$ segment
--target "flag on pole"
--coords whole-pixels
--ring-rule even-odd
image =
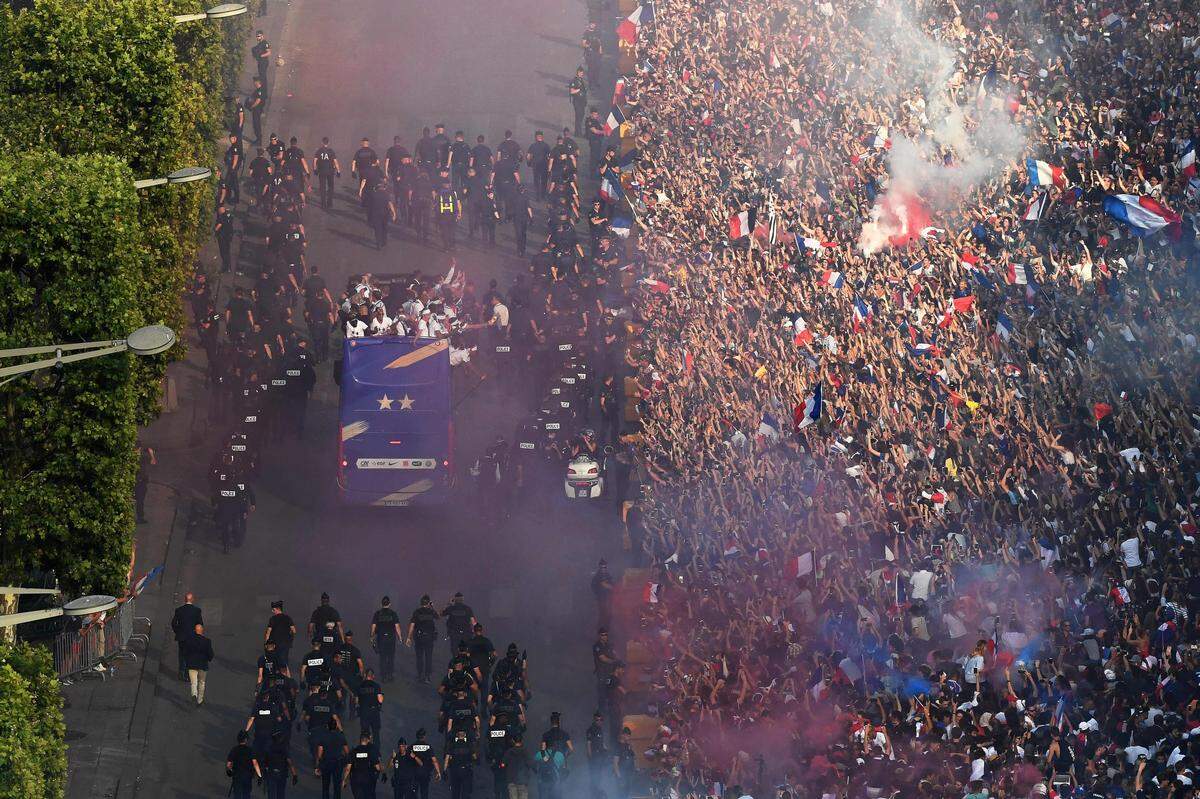
[[[616,30],[619,39],[631,45],[636,44],[638,34],[642,25],[653,19],[653,4],[647,3],[639,6],[619,23]]]
[[[814,553],[810,551],[799,556],[789,557],[785,565],[785,576],[790,579],[797,579],[813,572],[814,568]]]
[[[1065,175],[1062,168],[1028,157],[1025,162],[1028,175],[1028,185],[1041,187],[1053,185],[1062,188],[1066,186]]]
[[[1144,237],[1166,228],[1167,235],[1173,240],[1178,240],[1182,232],[1180,215],[1152,197],[1144,195],[1117,194],[1106,196],[1103,201],[1103,209],[1108,215],[1129,226],[1135,236]]]
[[[619,128],[626,120],[620,107],[615,103],[611,108],[610,112],[604,124],[603,129],[606,136],[610,135]]]
[[[877,131],[872,142],[873,149],[879,149],[890,150],[892,145],[889,135],[889,130],[887,126],[880,126]]]
[[[724,557],[732,557],[738,555],[741,551],[735,540],[731,538],[726,541],[723,553]]]
[[[1011,336],[1013,328],[1012,319],[1002,312],[998,316],[996,324],[996,334],[1002,339],[1007,342]]]
[[[871,307],[860,298],[856,297],[853,302],[853,329],[855,333],[860,332],[862,328],[871,318],[873,313]]]
[[[821,384],[818,383],[812,394],[806,398],[803,408],[797,406],[796,410],[801,412],[798,416],[794,413],[795,430],[801,430],[818,421],[821,415],[822,403],[822,393]]]
[[[163,572],[163,565],[160,564],[144,575],[135,582],[130,591],[130,596],[135,597],[139,596],[145,589],[151,580]]]
[[[613,233],[619,237],[624,239],[629,237],[631,229],[631,220],[626,217],[614,217],[611,221],[610,226]]]
[[[820,279],[821,283],[835,290],[842,288],[844,284],[844,277],[841,272],[830,270],[824,270]]]
[[[1027,285],[1028,279],[1026,268],[1024,265],[1008,263],[1007,277],[1009,285]]]
[[[1046,192],[1037,192],[1027,205],[1026,209],[1022,216],[1023,220],[1029,222],[1039,222],[1043,215],[1048,204],[1049,196]]]
[[[1193,144],[1189,143],[1187,150],[1176,163],[1176,167],[1182,175],[1190,179],[1196,176],[1197,170],[1195,162],[1196,158],[1195,149]]]
[[[659,602],[659,594],[660,584],[658,583],[648,582],[645,586],[643,592],[643,602],[650,604],[655,604]]]
[[[728,221],[729,237],[733,241],[749,235],[753,228],[751,219],[753,212],[749,210],[745,210],[730,216]]]
[[[626,78],[623,76],[619,76],[615,82],[611,106],[616,106],[623,102],[625,94],[626,84]]]
[[[769,246],[774,246],[778,240],[778,214],[773,200],[769,206],[768,239]]]

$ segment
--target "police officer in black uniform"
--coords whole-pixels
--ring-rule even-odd
[[[451,799],[471,799],[473,788],[474,767],[477,757],[475,745],[469,740],[465,729],[459,729],[446,749],[442,768],[448,773],[451,790]]]
[[[314,637],[312,641],[312,648],[301,661],[300,674],[302,683],[310,687],[330,683],[332,671],[332,652],[326,650],[323,646],[320,638]]]
[[[374,799],[376,792],[376,785],[383,770],[376,748],[369,734],[364,733],[359,736],[359,745],[350,751],[349,760],[344,772],[343,785],[349,783],[354,799]]]
[[[460,644],[472,635],[472,628],[477,621],[470,606],[463,603],[463,596],[462,592],[456,592],[451,601],[442,611],[441,615],[446,621],[446,631],[450,644],[451,653],[458,652]]]
[[[335,644],[334,649],[334,672],[335,684],[341,688],[344,694],[350,697],[352,711],[356,706],[357,689],[365,673],[365,669],[360,651],[354,643],[352,631],[347,630],[342,641]]]
[[[544,141],[544,131],[538,130],[535,134],[535,139],[526,152],[526,161],[533,174],[533,183],[537,200],[542,201],[546,199],[546,192],[550,162],[550,146]]]
[[[392,773],[391,777],[394,799],[414,799],[417,795],[417,783],[422,764],[409,749],[407,742],[404,737],[399,737],[395,750],[389,759],[388,766]]]
[[[340,799],[342,793],[344,770],[349,760],[349,748],[344,734],[334,719],[330,719],[317,747],[316,758],[316,773],[322,779],[322,799]]]
[[[426,738],[426,731],[422,728],[417,730],[414,743],[411,748],[411,752],[418,765],[417,775],[415,780],[416,792],[420,799],[428,799],[431,779],[442,780],[442,769],[436,756]]]
[[[228,185],[230,194],[230,202],[235,205],[239,202],[239,179],[242,168],[244,156],[240,136],[235,133],[231,133],[228,138],[229,143],[224,155],[224,168],[223,173]]]
[[[392,195],[385,183],[380,182],[367,192],[365,197],[368,222],[374,233],[376,249],[383,249],[387,247],[389,227],[397,219],[395,206],[392,201]]]
[[[493,643],[484,633],[483,624],[475,623],[473,629],[473,636],[465,641],[470,659],[470,665],[479,687],[480,696],[484,703],[483,709],[486,713],[486,699],[488,692],[488,680],[491,669],[496,659],[495,649]]]
[[[574,109],[574,135],[579,136],[583,135],[583,123],[587,110],[587,100],[588,84],[583,67],[578,67],[575,76],[568,84],[568,93]]]
[[[235,218],[232,210],[223,204],[217,205],[214,228],[214,232],[218,245],[222,266],[221,273],[229,273],[233,268],[232,245],[235,233]]]
[[[251,112],[253,129],[255,138],[252,143],[256,145],[261,144],[262,134],[262,117],[265,110],[268,97],[264,79],[256,75],[253,80],[254,88],[247,103]]]
[[[605,737],[602,713],[598,711],[593,714],[593,721],[586,731],[586,740],[589,771],[589,783],[592,793],[593,799],[602,799],[605,795],[603,788],[606,772],[611,768],[611,764],[609,752]]]
[[[318,176],[320,202],[323,208],[331,208],[333,204],[334,190],[334,177],[340,177],[341,169],[335,152],[329,145],[329,138],[323,136],[321,146],[315,151],[312,161],[312,170]]]
[[[336,706],[336,698],[324,683],[318,684],[310,683],[309,692],[301,707],[301,720],[306,728],[308,749],[315,765],[319,766],[317,751],[332,723],[338,729],[342,729],[341,719]]]
[[[461,201],[457,192],[454,188],[447,168],[442,168],[439,172],[436,194],[437,212],[437,218],[443,249],[451,252],[456,246],[457,225],[462,215]]]
[[[339,613],[330,603],[329,593],[323,592],[320,599],[320,603],[311,614],[308,628],[309,636],[318,637],[323,645],[332,645],[341,639],[344,629]]]
[[[527,189],[523,184],[517,184],[512,191],[509,207],[509,215],[514,227],[514,236],[517,255],[522,256],[526,255],[528,230],[533,218],[533,213],[531,208]]]
[[[228,752],[226,764],[226,775],[231,778],[231,786],[229,796],[233,799],[250,799],[254,777],[262,778],[262,772],[251,748],[247,743],[249,736],[245,730],[240,730],[237,735],[237,744]]]
[[[368,668],[365,672],[364,677],[358,684],[355,690],[361,733],[370,734],[373,741],[380,741],[382,706],[384,695],[372,669]]]
[[[439,616],[427,594],[421,597],[420,605],[411,615],[406,638],[407,645],[415,647],[417,678],[420,682],[430,683],[432,675],[432,655],[437,636],[436,621]]]
[[[380,661],[381,678],[384,683],[393,681],[395,673],[395,649],[398,638],[403,638],[403,632],[398,614],[392,609],[390,597],[384,596],[381,601],[381,608],[376,611],[372,619],[371,630],[371,638],[375,649],[379,655]]]
[[[288,774],[290,774],[293,786],[298,782],[298,776],[295,766],[288,752],[286,737],[283,731],[277,729],[272,737],[260,766],[263,767],[266,792],[268,799],[285,799]]]
[[[413,179],[411,192],[409,196],[410,216],[410,222],[420,238],[422,244],[428,243],[431,207],[436,194],[432,180],[426,170],[418,170]]]

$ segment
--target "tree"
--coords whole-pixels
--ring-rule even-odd
[[[50,653],[44,649],[23,644],[11,646],[0,645],[0,799],[59,799],[64,795],[66,768],[65,726],[63,720],[61,696]]]
[[[72,364],[60,371],[16,380],[0,389],[0,531],[0,565],[15,579],[34,569],[53,569],[66,586],[118,595],[124,592],[134,523],[132,497],[138,462],[135,446],[141,378],[131,354],[121,354]],[[144,324],[161,322],[144,303],[154,276],[142,270],[149,253],[140,223],[132,173],[120,158],[96,155],[64,156],[36,150],[0,160],[0,297],[0,348],[78,341],[119,339]]]

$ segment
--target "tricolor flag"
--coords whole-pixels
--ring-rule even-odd
[[[611,108],[610,112],[604,124],[603,129],[606,136],[610,135],[619,128],[626,120],[619,106],[615,104]]]
[[[936,348],[931,343],[921,342],[914,345],[906,345],[910,353],[914,357],[918,357],[931,356],[935,355]]]
[[[797,579],[811,573],[814,568],[814,553],[810,551],[799,556],[789,557],[786,562],[784,571],[787,578],[792,579]]]
[[[741,551],[734,539],[728,539],[725,544],[725,547],[722,554],[726,557],[732,557],[738,555]]]
[[[1189,143],[1187,150],[1176,163],[1176,168],[1184,176],[1190,179],[1196,176],[1197,171],[1195,163],[1196,157],[1194,145]]]
[[[873,149],[881,149],[890,150],[892,145],[891,139],[889,137],[889,130],[887,126],[880,126],[877,131],[872,142]]]
[[[1027,205],[1026,209],[1022,215],[1023,221],[1032,222],[1039,222],[1043,215],[1048,204],[1049,196],[1046,192],[1037,192]]]
[[[953,320],[955,313],[964,313],[970,310],[973,304],[975,299],[974,295],[967,296],[953,299],[948,305],[944,313],[943,319],[939,322],[938,327],[943,328],[949,327]]]
[[[803,249],[817,251],[828,248],[832,248],[836,246],[836,242],[821,241],[821,240],[809,237],[795,236],[795,240],[799,249]]]
[[[639,6],[619,23],[616,30],[619,39],[631,45],[636,44],[638,33],[642,25],[653,20],[653,6],[650,2]]]
[[[1116,26],[1122,24],[1123,20],[1121,16],[1114,11],[1110,9],[1102,12],[1099,16],[1100,23],[1106,28],[1111,28]]]
[[[753,229],[753,222],[752,217],[755,213],[750,210],[745,210],[730,216],[728,221],[729,237],[733,241],[749,235]]]
[[[998,316],[996,324],[996,334],[1002,339],[1007,342],[1011,336],[1013,328],[1012,320],[1005,314],[1002,311]]]
[[[651,582],[648,582],[645,586],[643,592],[643,601],[649,604],[655,604],[659,602],[659,594],[660,584]]]
[[[614,217],[611,221],[610,226],[613,233],[621,238],[628,238],[631,230],[631,219],[624,217]]]
[[[609,170],[603,175],[599,190],[600,195],[606,202],[615,203],[625,198],[625,195],[619,179]]]
[[[1048,186],[1053,185],[1062,188],[1066,186],[1065,176],[1061,167],[1053,166],[1043,161],[1027,158],[1025,163],[1028,175],[1028,186]]]
[[[871,307],[860,298],[856,297],[853,302],[853,328],[854,332],[858,333],[872,317],[873,313]]]
[[[1110,216],[1128,225],[1135,236],[1144,237],[1165,228],[1170,239],[1177,240],[1181,234],[1181,216],[1152,197],[1144,195],[1117,194],[1106,196],[1103,201],[1103,210]]]
[[[639,281],[647,290],[658,293],[669,293],[671,289],[670,285],[660,280],[648,277],[643,278]]]
[[[969,251],[964,251],[960,256],[961,263],[969,268],[976,268],[980,258]]]
[[[844,277],[841,272],[830,270],[825,270],[820,279],[821,283],[833,289],[840,289],[844,284]]]
[[[1028,279],[1025,265],[1009,263],[1007,271],[1007,280],[1010,285],[1027,285]]]
[[[794,344],[798,346],[805,346],[809,344],[813,341],[813,334],[807,327],[807,325],[803,317],[797,314],[793,322],[794,336]]]
[[[800,412],[798,417],[794,411],[794,419],[795,429],[799,430],[803,429],[819,420],[821,414],[822,402],[822,395],[821,384],[818,383],[813,393],[805,401],[803,408],[797,406],[796,411]]]
[[[145,589],[151,580],[163,572],[163,565],[160,564],[144,575],[135,582],[130,591],[130,596],[135,597],[139,596]]]
[[[616,106],[623,102],[625,93],[626,84],[626,80],[624,76],[619,76],[615,82],[611,106]]]

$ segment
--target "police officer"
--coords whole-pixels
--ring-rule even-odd
[[[486,711],[486,698],[488,691],[488,680],[491,669],[496,659],[495,649],[493,643],[484,633],[484,626],[476,622],[473,627],[473,636],[465,641],[470,659],[470,664],[478,685],[481,698],[484,700],[485,705],[483,709]]]
[[[550,714],[550,728],[542,735],[542,743],[548,749],[561,755],[564,760],[573,753],[573,745],[570,734],[561,727],[561,713],[555,711]]]
[[[224,168],[223,172],[229,188],[231,203],[236,205],[239,201],[239,178],[244,158],[240,136],[232,132],[227,139],[229,143],[224,155]]]
[[[412,189],[409,195],[410,217],[410,222],[420,238],[422,244],[428,243],[431,206],[436,193],[431,178],[425,170],[418,170],[413,178]]]
[[[382,772],[380,760],[370,735],[364,733],[359,736],[359,744],[350,752],[348,762],[344,770],[343,785],[349,783],[354,799],[375,799],[376,785]]]
[[[460,644],[472,634],[472,629],[477,621],[470,606],[463,603],[463,596],[462,592],[456,592],[451,601],[440,614],[446,621],[446,631],[452,653],[458,652]]]
[[[303,439],[307,402],[315,386],[316,374],[306,340],[301,338],[297,343],[297,348],[285,368],[287,383],[283,399],[287,420],[297,439]]]
[[[288,753],[286,738],[284,732],[276,729],[266,750],[264,759],[259,764],[263,767],[266,792],[268,799],[285,799],[288,775],[291,775],[293,785],[297,784],[298,776],[294,764]]]
[[[488,739],[486,743],[485,755],[487,763],[492,771],[494,783],[493,795],[497,797],[508,797],[507,778],[504,768],[504,756],[512,746],[513,737],[510,733],[508,717],[498,718],[496,724],[490,726]]]
[[[214,234],[217,240],[222,266],[221,273],[229,273],[233,267],[232,247],[235,231],[235,218],[232,210],[223,204],[218,204],[216,211],[214,229]]]
[[[360,722],[360,731],[364,734],[370,734],[372,741],[380,741],[382,703],[384,698],[380,685],[376,682],[374,670],[367,668],[364,677],[358,684],[355,693]]]
[[[591,581],[591,587],[597,602],[600,628],[604,631],[611,622],[612,595],[614,589],[611,575],[609,573],[606,560],[601,559]],[[601,637],[606,639],[608,634]]]
[[[420,799],[428,799],[431,779],[442,780],[442,769],[435,754],[426,739],[426,731],[422,728],[417,730],[414,743],[411,748],[411,752],[418,765],[416,780],[417,793]]]
[[[568,93],[574,109],[574,135],[579,136],[583,135],[583,123],[587,110],[587,100],[588,84],[583,66],[576,69],[575,77],[568,84]]]
[[[307,741],[309,752],[313,759],[314,764],[318,764],[317,753],[325,734],[333,723],[337,729],[342,729],[341,719],[336,706],[336,696],[323,684],[310,684],[309,693],[301,706],[301,718],[307,732]]]
[[[447,251],[454,250],[456,243],[457,224],[462,215],[461,202],[457,191],[453,188],[448,169],[444,168],[439,171],[439,184],[436,192],[437,218],[443,249]]]
[[[389,225],[397,220],[396,210],[386,183],[380,182],[367,193],[366,200],[367,216],[368,222],[374,232],[376,249],[382,249],[387,246]]]
[[[342,793],[344,770],[349,761],[349,748],[344,734],[334,719],[330,719],[317,747],[315,775],[322,777],[322,799],[340,799]]]
[[[253,129],[255,138],[252,143],[256,145],[261,144],[262,134],[262,116],[265,110],[268,97],[265,82],[260,76],[254,76],[254,88],[247,103],[251,112]]]
[[[586,731],[586,740],[589,769],[589,782],[594,799],[602,799],[605,795],[603,788],[606,770],[610,767],[610,760],[608,748],[606,743],[603,722],[603,714],[597,710],[593,715],[593,721]]]
[[[603,40],[599,33],[597,23],[593,21],[588,24],[587,28],[581,38],[581,48],[583,49],[588,76],[588,82],[594,86],[599,83],[599,70],[603,54]]]
[[[406,644],[415,648],[417,679],[425,683],[431,682],[432,670],[432,657],[433,647],[437,637],[436,622],[439,617],[428,595],[422,595],[420,605],[411,615],[406,638]]]
[[[335,644],[334,651],[334,670],[335,684],[342,688],[350,697],[353,710],[358,686],[365,672],[364,666],[360,651],[354,643],[352,631],[347,630],[342,641]]]
[[[378,162],[377,155],[370,145],[370,140],[365,137],[361,141],[359,149],[355,152],[352,163],[352,175],[359,184],[359,192],[360,198],[362,193],[362,182],[369,166]]]
[[[517,184],[513,190],[509,207],[509,215],[514,227],[514,236],[517,255],[522,256],[526,255],[528,230],[533,218],[533,214],[526,187],[522,184]]]
[[[313,637],[312,642],[312,648],[302,660],[300,672],[301,682],[310,687],[330,683],[332,671],[332,653],[327,651],[323,646],[320,638]]]
[[[254,777],[262,778],[262,772],[251,748],[247,743],[249,736],[245,730],[239,730],[237,737],[237,744],[228,752],[226,764],[226,775],[231,778],[231,786],[229,796],[235,799],[250,799]]]
[[[510,643],[507,648],[505,657],[497,662],[493,672],[492,683],[492,695],[496,696],[504,691],[511,691],[517,695],[523,703],[526,698],[526,680],[524,659],[520,657],[518,648],[515,643]]]
[[[546,199],[546,190],[549,176],[550,158],[550,146],[544,141],[544,131],[538,130],[535,134],[535,139],[526,152],[526,161],[533,174],[533,182],[537,200],[542,201]]]
[[[450,168],[454,186],[459,191],[463,190],[471,159],[471,149],[465,141],[465,133],[460,130],[455,132],[454,141],[450,144],[448,154],[448,164]]]
[[[266,39],[263,30],[257,30],[255,35],[256,41],[252,48],[252,54],[256,60],[257,72],[257,76],[262,83],[266,83],[267,72],[272,52],[270,44]]]
[[[403,638],[403,632],[398,614],[392,609],[390,597],[384,596],[381,601],[381,608],[376,611],[372,619],[370,636],[374,647],[380,658],[381,680],[386,683],[394,680],[395,666],[394,661],[397,638]]]
[[[309,636],[318,637],[323,644],[332,645],[344,635],[344,629],[339,613],[330,603],[330,598],[327,592],[323,592],[320,598],[320,603],[311,614],[308,626]]]
[[[418,170],[411,156],[406,152],[400,159],[394,173],[390,175],[393,189],[394,201],[398,220],[410,226],[414,225],[411,200],[413,190]]]
[[[630,796],[636,774],[636,756],[632,746],[631,731],[629,727],[624,727],[620,730],[619,741],[613,756],[613,771],[618,786],[617,795],[621,797]]]
[[[340,177],[341,169],[335,152],[329,145],[329,137],[322,137],[321,146],[316,150],[312,159],[312,170],[318,178],[320,203],[322,207],[327,209],[332,207],[334,192],[334,177]]]
[[[481,234],[482,243],[489,247],[495,247],[495,238],[496,226],[500,219],[500,215],[496,200],[495,190],[488,186],[479,202],[477,210]]]
[[[417,786],[418,778],[421,768],[421,763],[409,749],[405,738],[400,737],[395,751],[390,758],[388,766],[392,772],[392,783],[394,799],[412,799],[417,796]]]
[[[475,747],[468,739],[466,729],[460,729],[455,732],[455,737],[447,747],[442,768],[448,773],[451,787],[451,799],[470,799],[473,791],[474,766],[477,758]]]

